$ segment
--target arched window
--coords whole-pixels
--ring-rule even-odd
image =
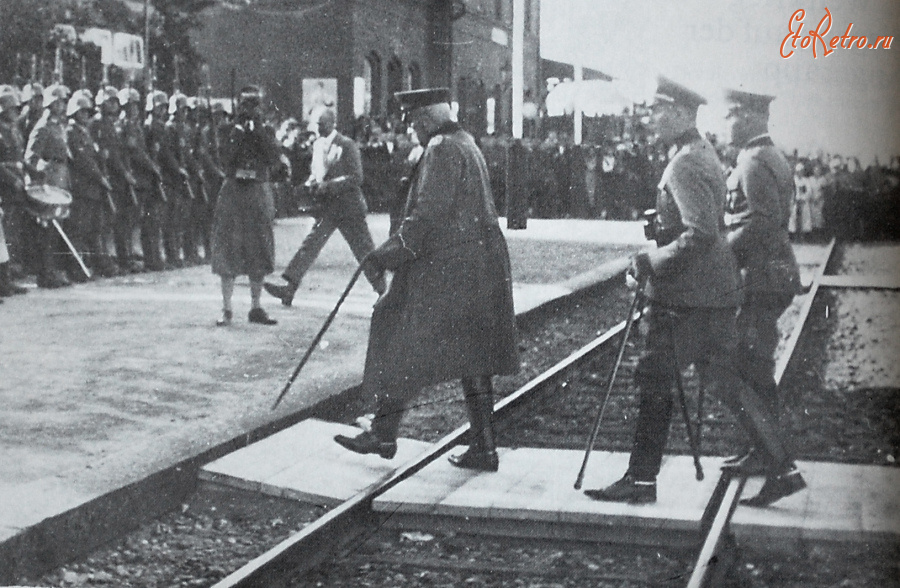
[[[394,55],[387,64],[387,88],[388,96],[387,105],[388,103],[387,113],[389,116],[394,115],[399,115],[399,105],[394,96],[394,92],[399,92],[403,90],[403,66],[398,56]]]
[[[422,88],[422,78],[421,69],[417,62],[412,62],[407,69],[407,75],[406,88],[412,90]]]
[[[381,64],[381,60],[377,53],[373,51],[366,58],[364,66],[365,93],[364,98],[364,111],[370,115],[377,115],[381,113],[382,81]]]

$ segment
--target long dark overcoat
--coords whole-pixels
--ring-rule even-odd
[[[429,141],[410,186],[403,222],[381,249],[383,265],[395,272],[390,289],[376,304],[372,317],[364,380],[370,393],[414,388],[462,377],[514,373],[519,369],[509,256],[498,221],[485,160],[470,134],[450,124]]]

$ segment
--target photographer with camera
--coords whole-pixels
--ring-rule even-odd
[[[269,317],[259,303],[264,277],[274,270],[274,239],[273,224],[275,217],[274,197],[269,177],[270,169],[279,163],[279,148],[272,128],[264,124],[261,109],[262,94],[258,87],[248,86],[241,90],[234,124],[228,128],[222,148],[222,162],[226,177],[216,203],[211,241],[213,273],[220,275],[223,304],[223,314],[217,326],[230,326],[233,315],[231,302],[236,275],[249,275],[252,305],[247,319],[253,324],[274,325],[277,321]]]

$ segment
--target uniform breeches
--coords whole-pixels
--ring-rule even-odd
[[[733,308],[676,308],[663,306],[653,303],[645,317],[648,328],[644,352],[635,371],[634,381],[640,390],[639,413],[628,471],[638,479],[653,480],[659,472],[671,422],[673,403],[673,388],[683,369],[694,363],[707,390],[717,395],[732,411],[753,444],[767,452],[771,461],[780,464],[790,461],[771,409],[755,390],[744,382],[735,364],[737,345],[736,314]]]
[[[178,262],[181,258],[181,254],[184,244],[184,227],[185,213],[189,201],[180,195],[174,188],[169,191],[169,202],[166,204],[163,227],[163,233],[164,245],[167,261],[172,262]]]
[[[94,269],[98,269],[101,262],[108,254],[105,237],[110,229],[110,214],[104,202],[87,199],[75,199],[71,208],[71,215],[66,224],[71,241],[87,265]],[[74,271],[78,267],[69,267]]]
[[[791,303],[794,295],[781,293],[766,293],[748,292],[746,298],[737,315],[738,349],[738,368],[743,379],[770,405],[773,412],[778,416],[779,410],[779,402],[774,374],[775,368],[775,352],[779,342],[778,322],[779,318]]]
[[[374,249],[374,243],[366,221],[365,215],[360,213],[336,217],[326,214],[317,218],[312,230],[307,236],[283,273],[283,277],[288,281],[294,284],[299,284],[335,230],[338,229],[347,242],[357,260],[361,262],[364,257]],[[367,266],[364,271],[368,280],[375,286],[380,274],[373,268]]]
[[[143,199],[144,204],[141,213],[141,219],[140,240],[145,262],[150,269],[162,269],[162,228],[167,205],[158,198],[146,194]]]

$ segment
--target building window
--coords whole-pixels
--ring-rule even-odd
[[[407,72],[407,88],[411,90],[423,88],[421,68],[418,63],[414,62],[409,65]]]
[[[399,58],[395,55],[390,60],[387,65],[387,82],[388,102],[387,114],[391,116],[400,114],[399,104],[393,93],[403,91],[403,67]]]
[[[381,113],[382,80],[381,79],[381,60],[377,53],[373,51],[366,58],[364,66],[365,93],[364,100],[364,109],[367,114],[372,115],[376,115]]]

